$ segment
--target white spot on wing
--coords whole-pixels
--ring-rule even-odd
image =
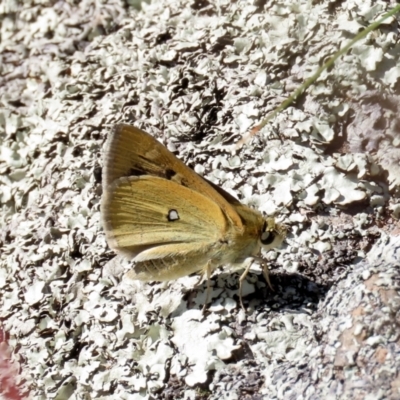
[[[172,209],[171,209],[168,214],[168,221],[174,221],[179,220],[179,215],[177,211],[178,210]]]

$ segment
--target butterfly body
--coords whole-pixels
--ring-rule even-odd
[[[147,281],[160,281],[171,280],[201,271],[208,275],[219,266],[229,264],[242,264],[245,260],[258,254],[262,246],[272,248],[284,239],[285,228],[275,223],[273,218],[265,218],[258,212],[242,204],[232,196],[194,172],[149,134],[129,125],[118,125],[114,130],[106,145],[103,179],[102,220],[108,242],[111,248],[133,260],[134,268],[126,274],[129,278]]]

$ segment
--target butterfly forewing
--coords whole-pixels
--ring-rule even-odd
[[[115,181],[104,195],[102,204],[103,216],[103,222],[110,247],[121,251],[127,255],[134,256],[144,249],[165,244],[178,243],[213,243],[223,238],[225,234],[227,222],[225,217],[218,205],[202,194],[165,179],[144,175],[146,176],[120,178]]]
[[[127,125],[121,124],[116,126],[110,137],[106,146],[105,155],[105,162],[103,176],[103,185],[104,191],[117,179],[122,177],[147,175],[159,177],[168,180],[173,181],[196,192],[201,193],[210,199],[220,207],[230,222],[238,229],[243,229],[242,220],[234,208],[223,195],[224,190],[217,191],[207,182],[166,149],[165,147],[149,134],[137,128]],[[232,196],[228,195],[234,200]]]

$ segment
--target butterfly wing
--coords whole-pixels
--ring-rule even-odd
[[[239,201],[221,189],[215,186],[198,175],[170,152],[165,147],[149,134],[130,125],[121,124],[116,126],[108,141],[105,152],[105,164],[103,170],[103,192],[106,192],[108,187],[120,177],[150,175],[174,182],[199,193],[210,199],[220,207],[232,225],[239,230],[243,229],[243,221],[234,206],[241,206]]]
[[[223,239],[226,233],[227,221],[220,207],[210,199],[202,194],[182,186],[177,183],[162,178],[145,175],[122,178],[116,180],[103,195],[102,204],[102,212],[103,224],[110,247],[119,251],[131,258],[145,251],[149,256],[149,250],[162,246],[171,245],[191,244],[194,248],[201,243],[210,245]],[[159,254],[153,257],[161,258]]]

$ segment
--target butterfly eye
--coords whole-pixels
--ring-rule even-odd
[[[260,238],[261,243],[264,245],[269,245],[273,243],[277,236],[277,232],[274,230],[272,228],[266,221],[265,220],[262,228],[262,232]]]
[[[262,244],[264,245],[268,245],[272,243],[275,239],[276,238],[276,234],[272,231],[265,231],[261,234],[261,238],[260,239]]]
[[[168,221],[174,221],[179,220],[179,215],[177,210],[173,209],[169,210],[167,218],[168,218]]]

